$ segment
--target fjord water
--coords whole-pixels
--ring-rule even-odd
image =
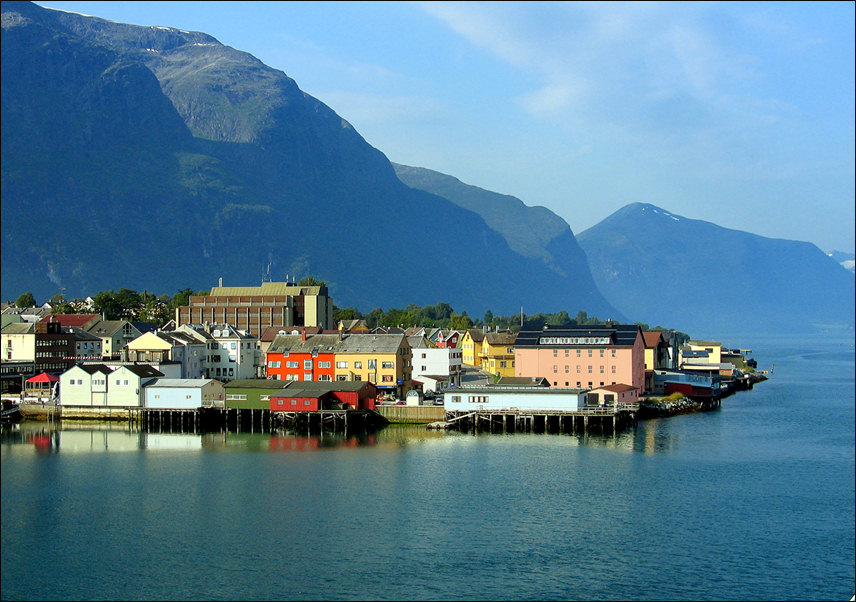
[[[318,437],[260,434],[145,434],[118,427],[63,424],[59,431],[29,423],[2,433],[2,600],[174,600],[349,599],[406,600],[850,600],[854,586],[854,339],[825,336],[730,342],[752,348],[760,369],[775,368],[770,380],[728,398],[716,411],[640,422],[635,428],[615,435],[475,435],[429,431],[422,427],[389,427],[369,437]]]

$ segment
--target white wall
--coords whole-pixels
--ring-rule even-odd
[[[576,411],[585,406],[586,392],[573,390],[552,390],[544,388],[540,391],[514,390],[494,390],[487,388],[471,389],[460,388],[444,391],[444,405],[446,410],[455,411],[498,410],[509,410],[513,408],[524,410]]]

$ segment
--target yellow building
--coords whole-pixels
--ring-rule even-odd
[[[481,369],[502,377],[511,377],[515,376],[514,345],[516,338],[516,334],[508,332],[485,333],[481,348]]]
[[[681,356],[682,363],[685,361],[691,361],[714,364],[718,364],[722,362],[722,343],[713,341],[689,340],[681,351]]]
[[[459,340],[458,345],[462,352],[462,363],[469,366],[481,367],[482,349],[485,333],[479,329],[468,329]]]
[[[344,337],[335,347],[335,380],[340,381],[363,381],[375,384],[379,393],[392,393],[401,399],[412,387],[412,351],[405,334],[352,334]]]

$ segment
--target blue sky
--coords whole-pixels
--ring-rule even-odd
[[[247,52],[294,79],[300,88],[328,105],[393,162],[437,170],[481,188],[518,197],[526,204],[548,206],[578,234],[631,202],[649,202],[679,215],[769,237],[813,242],[824,251],[854,252],[854,146],[854,55],[854,2],[629,2],[42,2],[38,4],[133,24],[169,26],[208,33],[222,43]]]

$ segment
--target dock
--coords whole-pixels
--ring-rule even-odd
[[[616,432],[635,425],[639,404],[618,404],[585,408],[574,411],[546,410],[489,410],[447,411],[445,415],[445,421],[429,424],[427,428],[442,429],[454,428],[463,432],[518,433],[548,433],[565,434],[589,432]]]

